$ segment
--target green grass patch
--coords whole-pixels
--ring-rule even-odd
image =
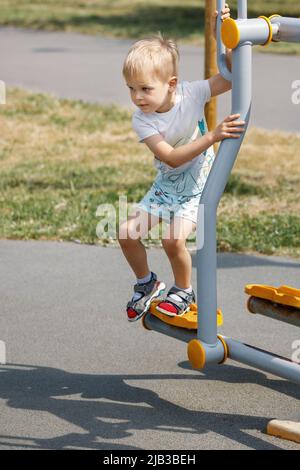
[[[99,244],[118,243],[108,237],[99,239],[95,230],[101,219],[97,214],[98,207],[104,203],[114,209],[118,230],[119,210],[119,196],[126,196],[128,205],[140,201],[153,182],[156,174],[151,153],[137,141],[137,137],[131,128],[131,115],[127,109],[84,103],[80,101],[59,99],[54,96],[9,88],[6,105],[0,107],[1,138],[0,143],[0,237],[10,239],[38,239],[79,241],[83,243]],[[285,254],[296,256],[300,255],[300,196],[299,192],[300,170],[300,135],[250,129],[247,134],[234,170],[228,182],[219,208],[218,229],[218,248],[222,250]],[[157,244],[151,237],[144,240],[146,245]],[[196,241],[190,236],[190,242]]]
[[[238,173],[234,173],[230,175],[230,176],[227,184],[225,188],[225,194],[230,194],[234,196],[242,196],[247,195],[266,196],[268,189],[263,187],[259,183],[255,183],[255,181],[249,182],[245,176]]]
[[[0,0],[0,24],[41,30],[78,32],[86,34],[96,34],[120,38],[133,38],[137,39],[159,31],[183,43],[203,44],[205,5],[204,0],[149,0],[65,0],[61,2],[57,0]],[[248,3],[248,17],[256,17],[262,15],[269,16],[275,13],[285,16],[300,17],[300,5],[298,0],[288,0],[281,2],[276,0],[268,1],[259,0]],[[258,49],[262,51],[300,54],[300,46],[296,44],[281,44]],[[232,17],[236,18],[237,8],[237,0],[230,2]]]
[[[258,216],[252,217],[245,215],[241,217],[237,218],[220,217],[218,221],[218,240],[217,245],[219,250],[224,251],[241,252],[245,251],[250,252],[257,252],[272,255],[280,253],[300,256],[300,216],[293,214],[267,214],[263,213]]]

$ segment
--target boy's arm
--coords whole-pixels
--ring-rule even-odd
[[[208,132],[208,133],[192,142],[183,145],[178,147],[174,148],[169,144],[165,141],[161,135],[155,135],[147,138],[143,141],[149,148],[157,158],[173,168],[180,166],[202,153],[210,147],[214,142],[214,137],[212,132]]]
[[[164,140],[160,134],[153,135],[143,140],[144,144],[145,143],[158,159],[164,162],[173,168],[178,167],[191,160],[202,153],[216,142],[218,142],[226,138],[239,138],[244,131],[244,127],[245,121],[237,121],[239,114],[228,115],[214,130],[208,132],[203,136],[196,139],[196,140],[178,147],[174,148]]]

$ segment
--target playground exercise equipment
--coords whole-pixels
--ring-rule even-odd
[[[273,41],[300,42],[300,19],[289,18],[273,15],[268,18],[264,16],[253,19],[247,19],[247,0],[238,0],[238,16],[237,21],[231,18],[221,21],[220,14],[225,5],[225,0],[217,0],[218,13],[217,24],[218,65],[220,72],[225,79],[232,81],[232,107],[231,114],[240,114],[240,119],[245,121],[245,132],[237,139],[224,139],[221,143],[202,195],[200,203],[203,205],[202,224],[204,219],[204,243],[202,248],[197,250],[197,305],[191,305],[191,312],[179,318],[170,319],[155,310],[156,302],[152,302],[149,310],[143,318],[143,324],[146,329],[160,332],[188,343],[188,357],[193,367],[199,369],[210,363],[223,363],[229,358],[300,384],[300,364],[230,338],[217,334],[217,327],[222,321],[222,313],[217,310],[217,291],[216,272],[217,268],[216,245],[216,218],[217,208],[241,145],[249,122],[252,92],[251,87],[252,65],[252,45],[265,45]],[[252,286],[246,286],[246,292],[251,295],[247,305],[252,313],[258,313],[300,326],[300,290],[285,286],[277,289],[266,286]],[[228,70],[225,58],[225,47],[232,49],[232,72]],[[197,229],[197,240],[200,235],[200,209],[199,211]]]

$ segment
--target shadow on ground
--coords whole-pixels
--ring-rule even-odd
[[[6,407],[17,409],[45,412],[81,429],[81,431],[53,437],[31,437],[29,431],[27,437],[0,434],[0,444],[6,448],[15,447],[21,448],[50,449],[80,448],[93,449],[138,449],[138,446],[131,446],[119,441],[145,430],[157,431],[163,433],[186,433],[187,443],[189,434],[199,434],[199,442],[203,434],[213,432],[254,449],[279,449],[276,445],[249,434],[248,430],[257,430],[264,432],[269,418],[236,414],[218,413],[189,410],[161,398],[153,391],[126,383],[127,381],[184,380],[219,380],[231,383],[254,383],[290,396],[298,396],[297,386],[281,380],[267,380],[264,374],[253,370],[247,370],[227,365],[222,367],[212,366],[204,374],[142,375],[95,375],[71,373],[55,368],[15,364],[1,366],[0,398],[6,400]],[[190,368],[189,363],[184,362],[178,365],[185,370]],[[55,427],[50,432],[55,433]],[[50,428],[45,431],[49,433]]]
[[[221,269],[232,268],[254,267],[261,266],[268,266],[276,268],[300,268],[300,261],[298,262],[294,260],[289,261],[271,256],[269,258],[266,256],[260,256],[250,255],[231,253],[217,253],[217,268]],[[197,253],[193,252],[191,253],[192,259],[192,263],[193,267],[196,267]]]

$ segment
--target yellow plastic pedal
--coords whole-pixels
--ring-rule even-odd
[[[182,316],[171,317],[164,314],[156,310],[156,306],[161,302],[161,299],[157,300],[151,301],[150,310],[151,314],[157,317],[162,321],[170,325],[175,326],[180,328],[193,329],[198,329],[197,316],[198,312],[197,309],[197,305],[193,303],[190,306],[190,310]],[[220,309],[217,309],[217,326],[221,326],[223,323],[223,317],[222,313]]]
[[[250,284],[245,286],[245,292],[251,296],[260,298],[274,302],[280,304],[293,307],[300,309],[300,290],[292,287],[283,285],[277,288],[272,286]]]

